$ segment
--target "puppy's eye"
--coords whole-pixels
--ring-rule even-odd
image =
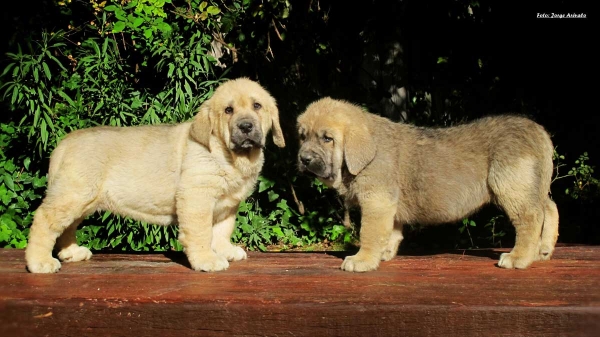
[[[329,137],[325,135],[323,137],[323,141],[327,143],[331,142],[332,140],[333,142],[333,138]]]
[[[299,138],[301,141],[305,141],[306,140],[306,136],[305,134],[301,134],[300,133]]]
[[[257,110],[261,109],[262,107],[263,106],[259,103],[254,103],[253,106],[254,109]]]
[[[225,109],[225,113],[228,114],[232,114],[234,110],[232,107],[228,107],[226,108]]]

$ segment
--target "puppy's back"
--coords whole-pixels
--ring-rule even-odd
[[[174,175],[178,175],[181,164],[181,159],[189,133],[189,123],[174,125],[167,125],[124,127],[111,127],[103,126],[77,130],[67,135],[58,145],[51,155],[48,179],[49,189],[59,180],[66,180],[67,184],[75,187],[88,185],[99,186],[108,183],[112,185],[128,185],[133,182],[140,182],[148,184],[160,184],[161,182],[152,179],[164,179],[164,172],[167,179],[175,179]]]

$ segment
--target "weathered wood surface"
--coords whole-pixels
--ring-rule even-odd
[[[48,275],[26,273],[23,250],[0,250],[0,336],[250,336],[600,336],[600,247],[559,247],[552,261],[536,263],[528,270],[504,270],[495,266],[500,250],[459,251],[417,256],[400,256],[382,265],[378,271],[361,274],[344,272],[339,269],[343,254],[309,253],[250,253],[248,260],[231,264],[228,271],[213,273],[194,272],[188,268],[183,253],[155,254],[96,254],[91,261],[63,265],[60,273]]]

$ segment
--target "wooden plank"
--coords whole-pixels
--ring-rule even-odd
[[[430,336],[598,336],[600,331],[600,247],[559,247],[552,261],[535,263],[528,270],[504,270],[495,266],[499,254],[505,250],[456,251],[418,256],[398,256],[374,272],[359,274],[344,272],[339,269],[343,254],[331,253],[250,253],[248,260],[231,264],[228,271],[213,273],[194,272],[188,268],[182,253],[154,254],[96,254],[90,261],[67,264],[56,274],[31,274],[26,272],[22,250],[0,250],[0,336],[132,336],[180,336],[188,334],[207,336],[259,335],[264,336],[378,336],[401,335]]]

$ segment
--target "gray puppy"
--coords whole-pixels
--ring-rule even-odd
[[[298,155],[299,170],[313,173],[326,185],[335,189],[344,197],[347,204],[361,206],[360,252],[345,259],[341,267],[345,271],[363,272],[377,269],[380,261],[388,261],[394,257],[403,238],[402,226],[410,223],[431,224],[455,222],[475,212],[487,203],[495,203],[505,211],[516,229],[516,243],[512,251],[501,255],[498,265],[504,268],[527,268],[535,260],[547,260],[551,257],[558,235],[558,210],[549,193],[553,169],[553,147],[550,137],[543,127],[526,118],[514,116],[487,117],[468,124],[447,128],[421,128],[391,121],[364,111],[359,107],[347,102],[325,98],[311,104],[298,118],[298,129],[301,145]]]

